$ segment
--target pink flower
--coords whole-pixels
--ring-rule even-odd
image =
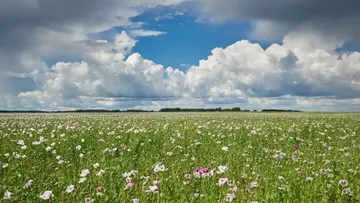
[[[98,186],[97,189],[97,191],[102,191],[103,190],[103,186]]]
[[[98,142],[100,143],[104,143],[106,141],[103,139],[99,139]]]
[[[183,176],[187,179],[190,179],[191,178],[191,174],[186,174]]]
[[[296,170],[298,173],[302,173],[302,168],[296,168]]]
[[[128,183],[127,183],[126,187],[129,188],[133,188],[134,187],[134,183],[130,182]]]
[[[153,183],[153,185],[158,186],[160,183],[160,181],[158,180],[154,180]]]
[[[181,139],[185,139],[185,137],[183,136],[178,137]]]
[[[127,151],[128,147],[125,145],[123,148],[124,151]]]
[[[196,168],[194,172],[194,177],[197,178],[205,177],[210,175],[209,173],[209,169],[207,168]]]
[[[80,175],[82,177],[88,176],[87,175],[91,172],[87,169],[86,169],[82,170],[82,171]]]
[[[280,181],[284,181],[286,179],[282,176],[280,176],[278,177]]]
[[[4,193],[4,197],[2,198],[7,199],[11,199],[13,195],[13,194],[14,193],[7,191]]]
[[[135,203],[140,203],[140,200],[138,199],[132,199],[132,202]]]
[[[158,186],[149,186],[149,191],[155,193],[159,192],[158,191]]]
[[[327,169],[320,169],[320,173],[322,174],[326,174],[327,173]]]
[[[75,190],[75,186],[73,185],[71,185],[66,188],[66,192],[69,193],[73,192]]]
[[[295,145],[294,143],[294,147],[297,151],[298,150],[300,146],[297,142]]]
[[[228,178],[220,178],[218,181],[218,185],[221,186],[222,186],[228,182]]]
[[[40,194],[40,198],[42,198],[44,200],[49,200],[52,196],[53,195],[52,191],[45,191],[41,196]]]

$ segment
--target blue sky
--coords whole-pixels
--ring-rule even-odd
[[[76,5],[71,1],[53,0],[46,3],[39,1],[37,6],[24,4],[21,8],[9,1],[8,9],[0,11],[0,69],[0,109],[60,109],[88,107],[113,109],[130,108],[156,109],[163,107],[199,107],[238,106],[257,109],[273,107],[315,110],[360,110],[360,37],[360,30],[357,26],[360,22],[359,3],[341,5],[338,0],[328,0],[327,7],[322,0],[301,0],[301,4],[289,4],[287,0],[278,0],[266,4],[245,0],[229,1],[207,0],[151,0],[107,1],[107,4],[99,4],[97,0],[80,0]],[[316,10],[316,13],[309,15],[308,10]],[[212,54],[212,50],[219,47],[223,49],[216,49],[216,54]],[[342,57],[338,57],[342,52],[347,52]],[[267,49],[273,43],[279,44]],[[345,6],[335,13],[340,6]],[[342,46],[334,50],[342,42]],[[260,44],[262,50],[255,43]]]
[[[199,21],[199,16],[194,13],[190,8],[192,4],[187,3],[177,7],[171,6],[166,7],[162,6],[147,10],[143,13],[131,19],[132,22],[144,23],[141,29],[148,30],[152,30],[166,32],[167,34],[157,36],[135,37],[138,41],[133,50],[134,53],[140,53],[143,57],[151,60],[158,64],[162,64],[166,67],[171,67],[186,71],[189,65],[198,65],[200,59],[205,59],[211,54],[211,50],[217,47],[224,48],[242,39],[249,39],[250,31],[252,26],[251,21],[233,21],[218,23],[214,23],[207,21]],[[112,40],[115,33],[119,33],[123,30],[130,30],[126,27],[114,27],[113,29],[100,33],[89,35],[95,39],[101,39]],[[251,40],[252,42],[260,44],[263,48],[267,48],[273,42],[267,41],[261,41]],[[159,20],[154,20],[158,17],[163,17]],[[176,15],[177,12],[181,12],[181,15]],[[164,17],[170,14],[171,18]]]
[[[153,61],[158,64],[179,69],[186,72],[190,65],[198,65],[200,59],[206,59],[211,54],[211,50],[217,47],[224,48],[238,41],[243,39],[260,44],[264,50],[273,43],[282,44],[281,40],[277,41],[261,41],[251,38],[252,24],[252,20],[237,20],[227,21],[219,23],[207,21],[199,21],[200,17],[193,11],[197,4],[191,3],[184,3],[179,6],[157,6],[156,8],[148,9],[139,15],[129,19],[135,23],[143,23],[140,29],[166,32],[166,34],[156,36],[134,37],[137,41],[136,45],[133,49],[133,53],[139,53],[145,58]],[[112,41],[116,33],[121,33],[122,30],[128,31],[132,29],[128,27],[113,27],[112,29],[97,33],[88,34],[90,38]],[[69,55],[58,55],[54,56],[45,57],[45,63],[50,67],[60,60],[70,62],[81,61],[77,57]],[[351,52],[360,50],[360,41],[350,41],[337,49],[338,52]],[[169,14],[172,18],[166,18]],[[154,20],[159,16],[160,20]],[[176,14],[178,11],[181,15]]]

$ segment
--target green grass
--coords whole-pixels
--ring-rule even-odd
[[[358,172],[360,164],[360,114],[274,113],[200,113],[97,114],[93,114],[4,114],[0,116],[0,191],[2,195],[8,191],[14,193],[10,199],[1,198],[0,202],[85,202],[85,197],[91,197],[94,202],[130,202],[134,199],[138,199],[142,202],[226,202],[227,194],[235,194],[234,202],[360,202],[360,176]],[[208,168],[215,173],[198,179],[193,176],[196,168]],[[133,170],[138,171],[132,178],[133,188],[125,189],[127,182],[123,174]],[[152,186],[154,180],[159,180],[158,192],[146,192],[144,186]],[[91,170],[85,182],[79,184],[80,172],[85,169]],[[52,191],[53,195],[49,200],[42,200],[39,196],[47,190]],[[167,170],[155,173],[153,166],[161,162]],[[219,178],[228,178],[233,184],[218,185]],[[227,166],[227,171],[221,174],[217,173],[219,166]],[[66,194],[66,188],[73,184],[76,190]],[[30,180],[34,180],[32,186],[25,189],[24,185]],[[22,150],[18,140],[23,140],[27,148]],[[258,188],[250,188],[250,182],[258,182]],[[339,181],[345,179],[348,183],[347,187],[340,185]],[[96,175],[100,169],[106,172],[101,176]],[[294,143],[301,143],[298,151],[294,147]],[[46,140],[36,145],[41,136]],[[189,180],[183,176],[188,173],[192,175]],[[321,174],[320,169],[327,169],[326,174]],[[97,186],[103,186],[103,191],[97,191]],[[344,194],[345,189],[351,190],[351,194]],[[228,146],[228,151],[221,150],[223,146]],[[297,173],[296,168],[302,168],[302,173]],[[283,176],[285,180],[279,180],[279,176]],[[236,186],[237,192],[231,191]],[[99,139],[106,140],[102,144]],[[99,167],[93,168],[97,162]],[[296,155],[299,161],[294,161]],[[308,176],[314,180],[308,181]],[[80,151],[75,148],[81,146]],[[149,177],[147,182],[145,176]]]

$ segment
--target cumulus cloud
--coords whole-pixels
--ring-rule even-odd
[[[293,107],[301,109],[330,109],[335,110],[342,106],[341,110],[351,109],[355,110],[360,108],[356,103],[359,99],[360,91],[360,52],[344,53],[337,53],[332,50],[317,49],[313,42],[317,36],[305,38],[301,35],[290,34],[285,37],[282,44],[273,44],[265,50],[258,44],[243,40],[237,42],[225,48],[215,48],[207,59],[200,60],[198,66],[191,66],[186,72],[170,67],[166,68],[149,60],[145,59],[138,53],[132,53],[132,49],[137,43],[127,33],[123,32],[115,36],[114,43],[102,40],[89,40],[81,42],[84,46],[83,61],[70,63],[58,62],[51,68],[40,71],[17,75],[8,75],[7,80],[1,80],[6,86],[15,87],[8,81],[16,82],[12,77],[31,78],[30,82],[11,90],[13,97],[5,97],[0,105],[9,107],[18,106],[29,109],[98,108],[119,108],[123,107],[156,108],[160,106],[171,106],[192,107],[196,106],[211,107],[221,106],[226,107],[237,105],[253,108],[282,108]]]
[[[81,59],[90,52],[97,52],[98,55],[107,54],[101,51],[103,43],[95,42],[87,36],[90,34],[107,30],[115,26],[125,26],[129,28],[140,28],[141,24],[131,22],[129,19],[140,14],[144,9],[151,8],[161,5],[166,6],[173,5],[177,5],[187,0],[108,0],[104,2],[95,0],[54,0],[50,1],[38,0],[2,0],[0,8],[0,89],[1,108],[6,108],[10,105],[16,107],[18,102],[16,95],[25,91],[37,91],[42,88],[43,82],[49,75],[48,71],[49,67],[44,63],[44,58],[49,57],[59,58],[70,56],[77,59]],[[15,83],[17,87],[13,87]]]
[[[85,61],[70,63],[58,62],[45,73],[43,79],[39,82],[41,89],[36,91],[21,92],[19,95],[24,106],[31,108],[38,106],[49,109],[70,105],[65,102],[71,101],[82,100],[89,98],[147,98],[170,97],[174,96],[172,89],[177,87],[177,74],[181,74],[176,70],[168,70],[170,83],[163,78],[164,72],[164,67],[146,59],[142,58],[140,54],[134,53],[128,56],[135,45],[136,41],[128,36],[124,31],[115,37],[114,43],[110,43],[105,41],[97,41],[92,43],[98,43],[98,50],[90,50],[84,53]],[[98,101],[98,104],[108,106],[112,104],[112,100]]]
[[[357,82],[360,77],[360,53],[356,52],[352,53],[336,53],[320,49],[313,48],[311,41],[302,41],[302,36],[287,36],[284,40],[283,45],[273,44],[266,49],[262,49],[260,45],[251,43],[245,40],[240,41],[224,49],[220,48],[213,49],[211,57],[210,55],[207,60],[201,60],[199,66],[193,66],[187,71],[185,83],[194,97],[232,96],[241,98],[245,96],[256,97],[277,97],[287,95],[306,97],[312,97],[316,96],[340,98],[357,98],[360,94],[360,87]]]

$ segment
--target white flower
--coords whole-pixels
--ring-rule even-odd
[[[146,190],[144,191],[146,192],[150,192],[157,193],[158,191],[158,186],[157,186],[153,185],[155,186],[151,186],[147,187],[150,189]]]
[[[169,156],[172,156],[173,154],[173,152],[167,152],[168,157]]]
[[[79,144],[77,147],[76,145],[76,150],[81,150],[81,146]]]
[[[28,180],[28,181],[24,186],[23,188],[25,189],[31,187],[33,183],[33,180]]]
[[[250,183],[250,188],[255,188],[259,187],[258,183],[255,181],[254,181]]]
[[[85,156],[81,153],[80,155],[79,153],[79,157],[82,158]]]
[[[80,178],[78,182],[78,183],[82,183],[86,181],[86,178]]]
[[[309,182],[313,181],[313,177],[308,177],[307,176],[306,181],[311,181]]]
[[[5,157],[9,157],[11,155],[9,153],[5,153],[4,155]]]
[[[47,148],[46,146],[46,151],[49,151],[53,148],[49,146]]]
[[[4,193],[4,197],[2,198],[7,199],[11,199],[13,195],[13,194],[14,193],[7,191]]]
[[[52,191],[45,191],[41,196],[40,194],[40,198],[42,198],[44,200],[48,200],[53,196]]]
[[[222,148],[222,152],[223,151],[227,152],[228,151],[228,147],[227,146],[223,146]]]
[[[3,166],[2,164],[2,168],[7,168],[8,166],[8,164],[6,162]]]
[[[20,148],[24,150],[28,148],[26,147],[28,146],[24,145]]]
[[[218,174],[222,174],[226,172],[228,169],[228,167],[226,166],[220,166],[222,165],[218,166],[218,171],[217,172]]]
[[[59,155],[57,155],[56,158],[58,160],[62,157]]]
[[[341,185],[344,187],[348,185],[348,182],[345,180],[340,180],[339,183]]]
[[[98,176],[102,176],[100,175],[104,174],[105,171],[101,169],[100,170],[96,175]]]
[[[278,188],[281,190],[284,190],[288,187],[286,185],[282,185]]]
[[[59,160],[58,163],[60,166],[64,161],[63,160]]]
[[[350,195],[351,197],[352,193],[352,190],[349,188],[347,188],[343,190],[341,194],[344,195]]]
[[[22,145],[24,145],[24,141],[22,140],[18,140],[17,144]]]
[[[226,201],[228,202],[232,202],[235,198],[236,197],[235,194],[227,194]]]
[[[133,174],[130,172],[125,172],[123,175],[123,177],[129,177]]]
[[[73,185],[71,185],[66,188],[66,192],[69,193],[73,192],[75,190],[75,186]]]
[[[279,158],[281,159],[285,158],[286,154],[282,152],[279,154]]]
[[[82,177],[88,176],[87,175],[91,172],[87,169],[86,169],[82,170],[82,171],[80,175]]]
[[[159,163],[155,165],[154,168],[154,172],[157,173],[158,172],[167,170],[165,166],[161,163]]]
[[[96,162],[93,166],[94,168],[98,168],[99,166],[98,162],[97,164]]]
[[[92,201],[91,197],[85,197],[85,202],[87,203],[91,203]]]

